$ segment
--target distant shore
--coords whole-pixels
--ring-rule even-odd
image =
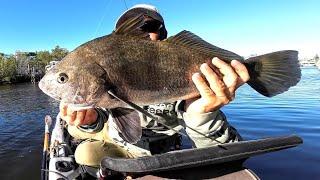
[[[10,79],[4,80],[0,80],[0,86],[2,85],[15,84],[26,83],[30,82],[31,84],[31,77],[29,76],[15,76],[15,77]],[[39,82],[41,78],[41,76],[36,76],[35,78],[35,82]]]

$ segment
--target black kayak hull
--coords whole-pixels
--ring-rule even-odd
[[[198,148],[174,151],[162,154],[131,159],[106,157],[101,162],[101,169],[110,170],[118,172],[137,173],[143,173],[167,171],[197,167],[237,161],[238,160],[242,160],[257,155],[289,148],[297,146],[303,142],[301,138],[295,135],[291,135],[289,136],[275,137],[256,140],[244,141],[224,144],[206,148]]]

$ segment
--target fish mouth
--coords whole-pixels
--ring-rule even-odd
[[[45,87],[45,81],[44,83],[43,79],[41,79],[38,85],[38,86],[42,92],[56,100],[61,101],[62,99],[61,97],[55,94],[51,93],[50,92],[50,87],[49,89],[46,85]]]
[[[49,93],[50,92],[46,89],[48,88],[45,88],[41,80],[38,85],[38,86],[42,92],[54,99],[58,101],[61,101],[63,99],[57,95]]]
[[[68,108],[72,109],[74,111],[84,110],[91,109],[95,107],[94,104],[77,104],[62,102],[68,106]]]
[[[44,91],[43,91],[45,94],[54,99],[58,101],[61,101],[63,99],[61,97],[53,95],[54,94],[50,94]]]
[[[48,95],[54,99],[58,101],[61,101],[62,100],[61,97],[51,95],[47,94]]]

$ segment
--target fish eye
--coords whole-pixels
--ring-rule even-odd
[[[68,77],[67,74],[63,73],[60,73],[57,79],[58,82],[62,84],[66,83],[68,81]]]

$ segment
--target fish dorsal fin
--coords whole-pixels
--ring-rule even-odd
[[[235,58],[233,59],[239,58],[239,55],[238,55],[234,53],[218,47],[211,44],[207,42],[198,36],[189,31],[183,30],[177,34],[168,38],[165,41],[172,44],[178,45],[196,50],[203,54],[213,57],[215,57],[214,56],[222,58],[220,57],[232,56],[229,58]]]
[[[117,28],[115,29],[113,33],[119,35],[124,35],[135,36],[141,38],[149,38],[149,34],[148,33],[143,31],[141,28],[144,24],[144,15],[141,13],[136,16],[129,18],[124,22]]]

